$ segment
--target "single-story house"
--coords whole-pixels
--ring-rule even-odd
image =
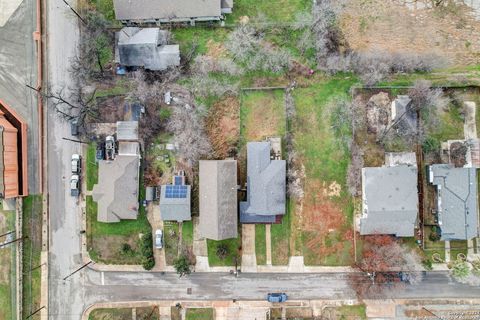
[[[238,188],[237,179],[237,160],[203,160],[199,162],[199,207],[200,211],[199,224],[200,236],[214,240],[222,240],[232,238],[236,238],[238,234],[238,215],[237,192]]]
[[[223,13],[231,13],[233,8],[233,0],[177,0],[173,1],[167,0],[113,0],[116,20],[120,20],[124,23],[133,23],[137,22],[150,23],[189,22],[193,24],[197,21],[210,21],[223,20]]]
[[[271,160],[271,146],[269,142],[247,142],[247,200],[240,202],[240,223],[274,223],[279,221],[286,212],[286,160]]]
[[[415,159],[413,155],[388,154],[390,166],[374,167],[362,168],[362,215],[360,219],[360,235],[387,234],[394,235],[398,237],[413,237],[417,222],[418,206],[417,171],[416,165],[408,164]],[[399,162],[403,156],[406,161],[405,163]]]
[[[168,44],[170,37],[170,32],[156,28],[148,28],[126,27],[121,29],[116,35],[117,39],[116,54],[116,62],[123,66],[136,67],[142,67],[146,69],[157,71],[158,70],[164,70],[172,66],[176,66],[180,65],[180,54],[179,45],[172,45]]]
[[[139,184],[139,171],[140,159],[138,155],[117,155],[114,160],[103,160],[99,161],[98,178],[98,184],[94,185],[92,192],[93,200],[98,203],[98,209],[97,220],[101,222],[118,222],[122,219],[137,219],[139,204],[138,198]]]
[[[429,166],[429,182],[436,187],[438,224],[441,230],[441,240],[447,241],[454,240],[468,240],[478,236],[478,226],[477,179],[476,168],[456,168],[451,164],[435,164]]]
[[[162,220],[167,221],[191,221],[191,186],[185,184],[185,176],[181,175],[173,176],[173,184],[165,185],[160,186],[160,215]]]

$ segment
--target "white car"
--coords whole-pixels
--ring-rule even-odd
[[[79,154],[73,154],[71,160],[71,172],[74,174],[80,174],[81,170],[81,158]]]
[[[80,178],[79,176],[74,174],[74,175],[71,176],[70,184],[71,196],[75,196],[75,197],[79,196],[80,192]]]
[[[163,247],[163,231],[159,229],[158,228],[155,232],[155,247],[158,249],[162,249]]]

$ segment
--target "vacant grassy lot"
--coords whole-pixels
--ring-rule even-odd
[[[137,220],[123,220],[117,223],[103,223],[97,221],[97,203],[93,201],[92,196],[86,196],[86,202],[87,224],[87,246],[90,256],[94,261],[109,264],[140,264],[141,259],[141,255],[138,249],[138,243],[140,235],[151,231],[151,227],[148,221],[144,210],[140,210]],[[122,247],[127,244],[130,246],[131,250],[126,250]]]
[[[286,124],[284,98],[284,90],[249,91],[244,91],[242,95],[240,114],[240,120],[241,126],[240,130],[241,138],[241,145],[245,145],[248,141],[260,141],[267,137],[274,136],[285,136]]]
[[[41,244],[42,205],[42,199],[41,195],[32,195],[23,199],[23,235],[30,238],[23,240],[23,312],[28,315],[39,308],[40,308],[40,295],[41,273],[41,269],[36,267],[40,266]],[[35,268],[35,270],[30,271]]]
[[[188,308],[186,312],[186,316],[185,320],[214,320],[214,309],[210,308]]]
[[[238,251],[241,245],[241,236],[235,239],[229,239],[218,241],[207,239],[208,256],[209,266],[235,266],[235,257],[237,257],[237,261],[238,265],[241,265],[241,258]],[[217,248],[222,245],[225,245],[227,249],[227,254],[223,259],[217,255]]]
[[[12,244],[7,247],[0,249],[0,320],[15,319],[15,308],[16,304],[15,287],[15,256],[16,252],[15,248],[15,244]],[[15,229],[15,211],[3,211],[0,207],[0,234],[6,233]],[[7,238],[1,237],[0,241],[3,242]]]
[[[350,265],[353,260],[353,249],[352,245],[353,233],[352,227],[353,217],[353,200],[346,189],[346,173],[350,158],[346,145],[335,136],[331,124],[329,104],[333,98],[342,96],[346,97],[349,89],[356,81],[351,77],[337,77],[327,80],[319,79],[308,88],[297,88],[294,92],[297,114],[292,124],[295,141],[295,147],[304,166],[306,172],[305,187],[305,197],[303,201],[303,206],[294,205],[293,224],[292,232],[295,239],[291,246],[297,248],[302,247],[306,265]],[[303,245],[299,247],[297,239],[302,239]]]
[[[255,246],[256,260],[258,265],[262,265],[266,264],[266,226],[263,224],[258,224],[256,225],[255,226]]]
[[[98,164],[96,161],[96,144],[94,143],[90,143],[87,148],[86,167],[86,183],[87,189],[88,191],[92,190],[94,185],[98,183]]]

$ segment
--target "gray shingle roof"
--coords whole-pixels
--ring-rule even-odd
[[[167,32],[158,28],[143,28],[127,27],[122,29],[118,34],[118,49],[119,63],[126,66],[130,66],[143,67],[150,70],[164,70],[171,66],[178,66],[180,63],[180,53],[178,45],[167,45],[166,42],[169,37]]]
[[[115,16],[117,20],[167,20],[180,21],[188,19],[217,17],[218,19],[221,15],[221,0],[140,0],[114,0]]]
[[[286,191],[286,160],[270,160],[270,142],[249,142],[247,145],[247,199],[246,204],[241,205],[241,222],[248,221],[247,215],[268,216],[285,215]]]
[[[441,240],[467,240],[478,236],[478,216],[477,193],[477,180],[475,168],[456,168],[452,165],[446,164],[436,164],[429,167],[430,178],[430,182],[437,187],[437,204],[438,218],[441,230]]]
[[[204,160],[199,162],[199,195],[200,213],[199,228],[201,236],[207,238],[215,240],[220,240],[232,238],[236,238],[238,229],[237,224],[238,215],[237,200],[237,160],[216,160],[208,161]]]
[[[93,200],[98,203],[98,211],[97,220],[101,222],[117,222],[121,219],[136,219],[138,214],[139,165],[139,156],[134,156],[118,155],[113,161],[99,160],[99,169],[98,184],[94,185],[92,192]]]
[[[160,211],[161,219],[165,221],[191,221],[191,186],[187,185],[187,194],[186,198],[166,198],[166,189],[167,185],[162,185],[160,188]]]
[[[362,209],[363,213],[360,223],[360,232],[362,235],[375,234],[390,234],[405,237],[414,235],[414,229],[417,220],[418,206],[417,175],[417,169],[415,166],[399,165],[401,166],[390,167],[362,168]]]

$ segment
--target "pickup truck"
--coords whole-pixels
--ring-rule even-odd
[[[70,184],[71,196],[75,196],[75,197],[79,196],[80,192],[80,177],[77,175],[75,174],[71,176]]]

